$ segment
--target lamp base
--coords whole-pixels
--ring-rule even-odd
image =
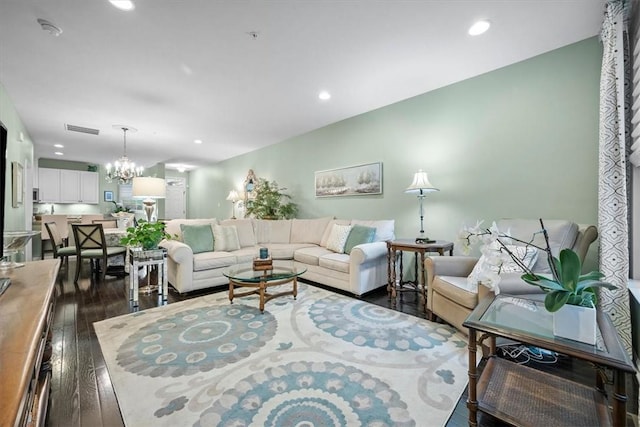
[[[146,199],[143,201],[144,207],[144,208],[147,218],[148,223],[152,222],[152,216],[155,206],[155,200],[151,199]]]
[[[421,232],[419,236],[415,239],[415,243],[420,244],[436,243],[436,240],[428,238],[424,233],[425,232]]]

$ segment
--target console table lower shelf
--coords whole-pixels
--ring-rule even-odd
[[[514,425],[531,426],[567,426],[571,425],[602,426],[612,425],[604,395],[593,387],[588,387],[584,385],[502,359],[494,356],[488,359],[480,377],[477,388],[477,402],[479,410]]]

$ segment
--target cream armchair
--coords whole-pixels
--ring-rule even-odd
[[[463,256],[429,257],[425,260],[425,269],[427,277],[427,308],[430,318],[436,316],[455,327],[466,334],[467,330],[461,325],[480,300],[492,293],[487,287],[480,285],[475,289],[469,285],[467,280],[479,258]],[[598,235],[596,227],[591,225],[579,225],[570,221],[558,220],[545,220],[544,223],[548,233],[552,252],[556,257],[563,248],[572,248],[583,262],[591,243],[595,241]],[[504,219],[496,222],[499,230],[524,241],[529,241],[540,228],[539,221],[530,219]],[[502,274],[499,288],[501,293],[516,295],[543,293],[540,289],[525,282],[520,278],[521,273]],[[544,253],[540,253],[532,269],[536,273],[549,273],[548,263]],[[533,243],[540,247],[544,247],[544,237],[536,234]]]

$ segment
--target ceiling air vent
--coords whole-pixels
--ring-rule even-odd
[[[66,130],[76,132],[85,133],[87,134],[98,135],[100,130],[96,129],[79,126],[67,124],[65,124],[65,126]]]

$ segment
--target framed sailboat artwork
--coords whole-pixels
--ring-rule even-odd
[[[357,196],[378,195],[382,194],[382,162],[364,164],[315,172],[315,193],[316,197]]]

